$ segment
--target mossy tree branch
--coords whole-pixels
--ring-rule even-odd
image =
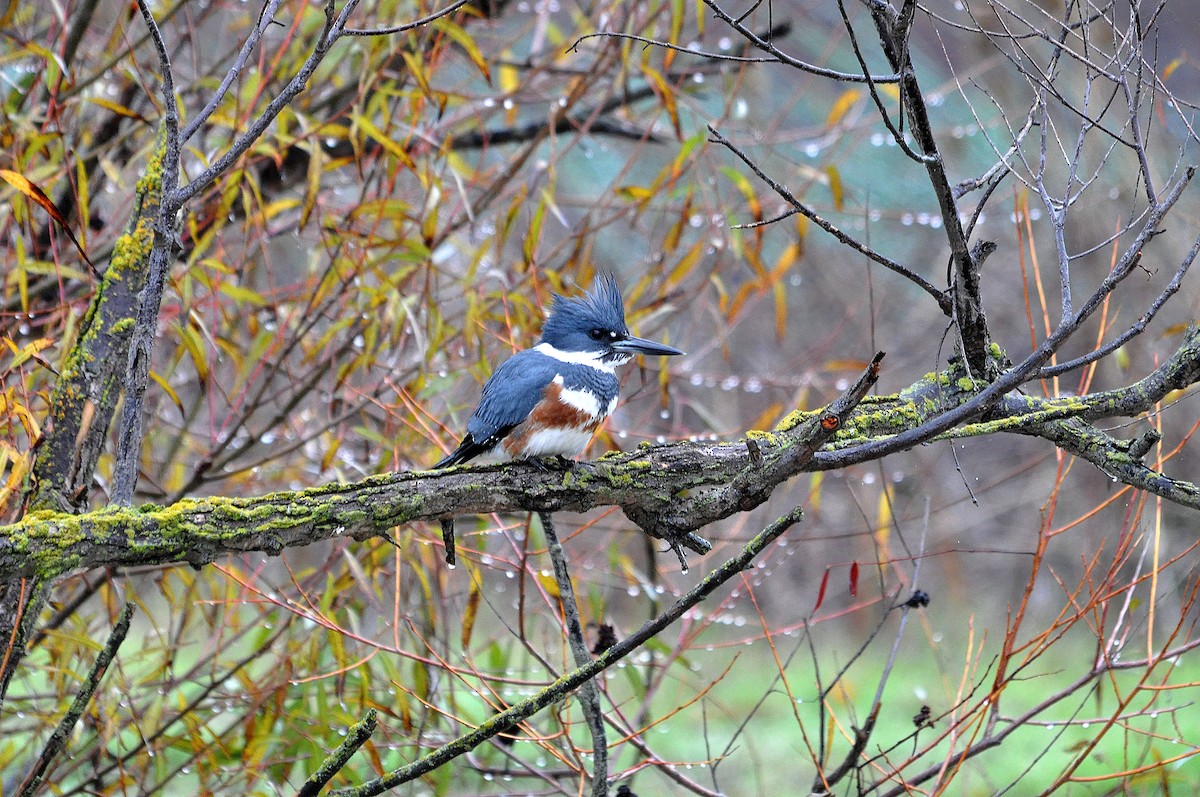
[[[897,395],[866,397],[881,364],[878,356],[856,384],[821,411],[792,413],[771,432],[753,431],[734,443],[680,442],[614,453],[563,472],[547,472],[528,464],[465,466],[442,471],[416,471],[377,476],[352,484],[339,484],[249,498],[206,498],[181,501],[169,507],[109,508],[81,515],[42,511],[0,530],[0,579],[22,576],[54,577],[80,568],[188,562],[197,567],[227,554],[255,551],[277,554],[287,548],[342,536],[366,539],[404,523],[500,512],[582,512],[600,506],[618,506],[646,533],[701,553],[709,544],[695,533],[713,522],[760,505],[778,485],[800,473],[842,467],[856,452],[967,404],[980,390],[960,369],[929,375]],[[1165,476],[1141,463],[1146,451],[1141,439],[1119,440],[1090,424],[1101,417],[1134,416],[1150,410],[1168,393],[1200,381],[1200,331],[1193,326],[1173,356],[1151,374],[1127,388],[1071,398],[1039,398],[1012,392],[971,422],[917,441],[1008,432],[1039,436],[1088,461],[1119,480],[1189,507],[1200,508],[1200,488]]]
[[[445,470],[407,472],[374,477],[349,485],[337,484],[252,498],[208,498],[184,500],[170,506],[110,507],[83,515],[37,511],[16,524],[0,528],[0,579],[27,576],[49,578],[87,567],[189,562],[197,567],[231,553],[258,551],[276,555],[285,549],[339,536],[371,538],[403,523],[496,512],[533,511],[584,511],[598,506],[619,505],[645,532],[701,553],[711,546],[692,532],[714,521],[760,504],[775,486],[801,471],[805,463],[844,426],[879,375],[880,354],[852,387],[824,409],[795,420],[787,430],[774,435],[748,437],[738,444],[679,443],[612,455],[562,472],[549,472],[530,464],[463,466]],[[772,438],[771,451],[764,455],[756,440]]]
[[[124,233],[116,242],[112,256],[82,322],[80,332],[62,368],[50,400],[47,421],[36,446],[35,460],[23,489],[22,506],[24,511],[77,512],[85,508],[96,465],[105,447],[113,414],[120,398],[140,294],[145,283],[154,236],[153,229],[161,204],[161,162],[164,149],[160,138],[136,187],[133,211]],[[34,620],[45,603],[47,584],[40,580],[0,580],[0,638],[8,641],[0,662],[0,703],[23,652]]]

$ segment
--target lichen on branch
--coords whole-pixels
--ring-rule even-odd
[[[683,441],[617,452],[557,473],[526,464],[462,466],[440,471],[413,471],[375,476],[353,484],[334,484],[249,498],[216,497],[184,500],[170,506],[112,507],[81,515],[43,510],[0,530],[0,580],[21,576],[53,577],[81,568],[181,563],[200,566],[224,555],[256,551],[275,555],[288,548],[343,536],[364,539],[383,534],[400,524],[498,512],[582,512],[601,506],[618,506],[646,533],[703,554],[709,546],[696,532],[718,520],[759,506],[779,485],[800,473],[842,467],[859,449],[966,403],[983,388],[954,370],[926,376],[896,395],[866,397],[879,372],[881,354],[843,395],[818,411],[791,413],[771,432],[751,431],[736,442]],[[1117,479],[1189,506],[1200,506],[1200,489],[1156,472],[1143,463],[1144,439],[1119,440],[1091,425],[1096,418],[1145,413],[1167,394],[1200,379],[1200,333],[1193,327],[1176,353],[1153,373],[1128,388],[1076,397],[1046,399],[1011,392],[969,423],[927,439],[1008,432],[1041,437],[1087,460]]]

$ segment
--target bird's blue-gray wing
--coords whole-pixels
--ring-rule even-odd
[[[461,464],[490,451],[517,425],[526,419],[543,396],[545,389],[557,375],[557,368],[553,360],[535,351],[527,350],[514,355],[499,367],[485,385],[479,405],[468,422],[466,434],[456,449],[434,465],[435,469]]]
[[[526,419],[543,396],[545,389],[558,373],[553,360],[536,351],[526,350],[511,357],[500,366],[484,386],[480,403],[468,423],[467,431],[476,442],[494,445],[504,434]]]

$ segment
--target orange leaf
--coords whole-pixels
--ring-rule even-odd
[[[139,121],[148,124],[148,120],[141,114],[121,104],[101,98],[96,97],[94,98],[89,98],[89,102],[113,112],[121,116]]]
[[[1185,63],[1184,59],[1177,57],[1170,62],[1164,69],[1161,76],[1163,80],[1168,79],[1178,67]]]
[[[49,197],[36,185],[19,173],[6,169],[0,169],[0,177],[44,209],[51,217],[66,233],[84,260],[91,268],[95,274],[96,268],[71,230],[65,217]]]

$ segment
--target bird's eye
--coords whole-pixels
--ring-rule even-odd
[[[609,331],[599,328],[593,328],[588,333],[590,338],[597,341],[603,340],[607,338],[611,339],[612,333]]]

